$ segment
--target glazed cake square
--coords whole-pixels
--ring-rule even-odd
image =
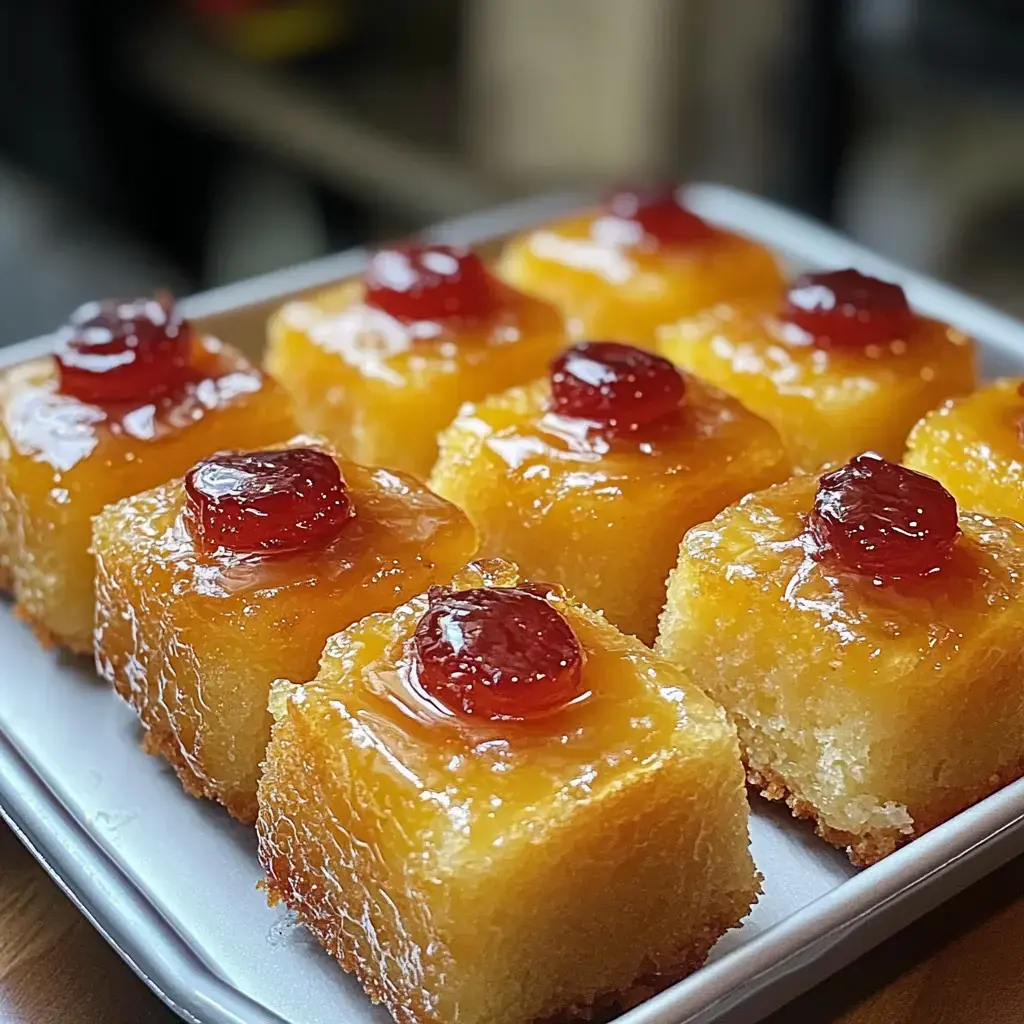
[[[893,460],[901,460],[908,433],[918,419],[950,397],[971,391],[976,379],[976,356],[974,342],[954,326],[913,313],[908,306],[903,324],[895,324],[891,338],[870,324],[870,310],[853,309],[840,322],[845,332],[843,343],[821,339],[791,321],[786,313],[787,294],[830,290],[814,285],[801,287],[798,279],[787,293],[786,288],[756,298],[719,303],[662,329],[657,350],[684,369],[722,388],[777,428],[796,468],[813,472],[826,464],[838,464],[867,449]],[[866,326],[865,341],[859,344],[845,320]],[[871,278],[860,279],[887,291],[897,287]],[[856,274],[850,270],[818,275],[822,280]]]
[[[441,453],[429,482],[435,491],[464,508],[479,531],[482,555],[513,559],[527,577],[563,584],[577,599],[605,615],[615,626],[651,644],[664,603],[666,582],[684,533],[750,491],[785,479],[790,463],[776,430],[728,396],[696,378],[687,375],[682,410],[643,440],[609,443],[587,440],[578,423],[551,414],[551,386],[547,379],[466,406],[440,438]]]
[[[1020,390],[1024,383],[1021,378],[1006,378],[992,383],[966,396],[949,401],[927,415],[915,426],[908,439],[905,464],[940,481],[964,509],[992,516],[1005,516],[1024,523],[1024,447],[1021,424],[1024,419],[1024,402]]]
[[[688,671],[696,682],[725,707],[737,725],[751,781],[772,799],[786,799],[796,816],[812,818],[824,839],[848,850],[855,865],[872,863],[1022,774],[1024,767],[1024,705],[1019,694],[1024,662],[1024,530],[1013,521],[960,514],[961,533],[942,572],[885,584],[809,555],[806,524],[815,498],[816,480],[797,477],[751,496],[686,535],[671,581],[655,650]]]
[[[625,192],[613,195],[607,203],[521,233],[506,243],[497,270],[514,287],[553,303],[564,312],[571,336],[578,339],[619,341],[654,348],[658,329],[717,303],[777,289],[781,276],[774,255],[763,245],[705,223],[670,194],[646,196]]]
[[[231,551],[203,551],[184,522],[185,492],[181,478],[110,506],[95,519],[94,544],[97,568],[96,658],[98,671],[138,713],[145,731],[145,748],[168,759],[189,793],[220,801],[238,820],[253,821],[256,811],[256,785],[270,730],[267,700],[272,680],[280,677],[312,679],[328,635],[369,613],[388,609],[448,575],[474,553],[477,539],[467,517],[410,477],[365,467],[338,458],[355,517],[327,548],[272,557],[240,557]]]
[[[484,279],[476,284],[492,293],[485,315],[460,316],[457,296],[451,301],[452,315],[433,316],[437,304],[427,296],[423,319],[398,318],[368,301],[368,281],[356,278],[285,306],[270,321],[266,366],[294,398],[302,428],[321,435],[357,461],[407,471],[425,479],[437,456],[436,434],[451,421],[461,404],[527,381],[544,371],[548,362],[566,342],[562,316],[549,304],[515,291],[478,268]],[[475,266],[480,262],[472,253],[457,257],[446,251],[427,249],[425,255],[409,257],[405,269],[414,274],[417,259],[462,259]],[[404,250],[377,253],[377,262],[408,258]],[[410,301],[414,310],[421,304],[414,298]]]
[[[277,682],[270,697],[275,723],[260,789],[259,842],[270,898],[284,901],[364,988],[400,1022],[499,1024],[600,1013],[637,1001],[700,966],[717,937],[744,918],[760,888],[748,848],[748,811],[734,730],[722,711],[676,669],[555,588],[544,587],[545,598],[570,625],[583,650],[583,698],[530,723],[439,717],[409,696],[400,679],[410,638],[429,605],[425,594],[387,614],[370,616],[328,640],[317,679],[305,685]],[[470,566],[452,581],[453,590],[525,586],[513,566],[494,561]]]
[[[214,338],[197,336],[192,342],[194,379],[172,396],[158,400],[123,403],[109,410],[61,392],[55,359],[43,357],[0,371],[0,588],[6,576],[18,610],[44,642],[58,644],[78,653],[93,652],[94,562],[90,549],[92,517],[112,502],[151,487],[187,470],[196,460],[219,448],[282,442],[296,432],[289,399],[279,387],[235,351]]]

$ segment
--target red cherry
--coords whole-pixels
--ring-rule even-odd
[[[617,192],[611,199],[609,205],[612,214],[620,219],[630,221],[638,225],[647,237],[661,246],[674,247],[683,247],[705,242],[717,236],[717,230],[680,204],[677,199],[675,191],[667,189],[627,190]]]
[[[500,288],[479,256],[465,248],[437,245],[409,245],[382,249],[373,256],[364,277],[366,303],[404,322],[458,320],[476,321],[490,318],[502,307]]]
[[[830,553],[844,568],[869,576],[894,579],[930,574],[944,565],[960,532],[955,499],[939,482],[930,477],[884,459],[872,452],[857,456],[844,467],[821,477],[808,527],[820,557]]]
[[[185,477],[185,518],[197,547],[209,553],[222,549],[241,554],[271,554],[323,548],[337,537],[355,513],[337,462],[325,452],[308,447],[272,451],[218,453],[198,463]]]
[[[418,683],[427,694],[455,713],[495,720],[526,720],[542,716],[565,706],[581,694],[582,649],[567,620],[544,598],[541,590],[525,583],[522,587],[473,589],[455,592],[437,586],[430,589],[428,610],[421,618],[409,643],[409,655]]]
[[[187,377],[193,331],[190,324],[179,315],[170,304],[156,299],[110,300],[88,303],[74,312],[59,338],[56,356],[61,391],[85,402],[97,404],[152,401],[181,385]]]
[[[627,432],[669,416],[679,408],[685,396],[684,377],[671,362],[646,350],[615,342],[581,342],[569,348],[554,360],[551,369],[552,410],[559,415],[589,420],[618,431]]]
[[[899,285],[866,276],[853,269],[803,275],[793,282],[786,296],[785,318],[813,336],[816,343],[822,346],[864,347],[870,345],[884,345],[908,335],[914,327],[915,318],[903,290]]]

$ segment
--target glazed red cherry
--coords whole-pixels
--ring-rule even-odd
[[[960,533],[955,498],[934,479],[868,452],[854,458],[845,466],[821,478],[808,526],[820,557],[831,555],[847,570],[874,577],[895,579],[929,574],[944,566]]]
[[[74,312],[59,339],[56,357],[61,391],[85,402],[97,404],[152,401],[181,385],[188,375],[193,328],[174,309],[171,303],[155,299],[130,299],[87,303]]]
[[[852,268],[838,271],[803,275],[793,282],[786,296],[785,318],[813,336],[816,343],[823,346],[860,347],[871,345],[884,345],[908,335],[914,327],[915,318],[903,290],[899,285],[866,276]]]
[[[422,616],[409,643],[409,656],[419,686],[441,705],[458,714],[493,720],[529,720],[562,708],[581,694],[582,651],[574,632],[563,616],[543,596],[543,590],[527,585],[521,587],[472,589],[458,592],[436,586],[430,589],[428,611]]]
[[[615,342],[581,342],[569,348],[553,361],[551,375],[552,411],[563,416],[589,420],[620,432],[628,432],[671,415],[681,406],[685,395],[685,383],[682,375],[671,362],[646,350]]]
[[[489,318],[501,307],[500,288],[479,256],[465,248],[437,245],[409,245],[382,249],[373,256],[364,277],[366,303],[404,322],[458,320],[476,321]]]
[[[271,554],[322,549],[336,538],[355,514],[347,489],[336,461],[326,453],[310,447],[248,453],[236,452],[218,453],[198,463],[185,477],[185,518],[197,546],[207,552],[225,550],[239,554]]]
[[[608,204],[614,216],[637,224],[647,237],[661,246],[687,246],[707,241],[717,236],[716,230],[695,214],[680,205],[673,190],[665,189],[648,190],[627,190],[616,192]]]

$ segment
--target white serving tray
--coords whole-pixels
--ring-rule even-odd
[[[0,812],[44,867],[143,980],[184,1019],[211,1024],[361,1024],[389,1020],[283,910],[269,910],[255,885],[260,877],[253,832],[231,821],[217,806],[185,797],[166,765],[141,753],[134,716],[83,664],[43,651],[5,605],[0,604]],[[1016,783],[861,873],[784,812],[755,799],[752,826],[753,853],[765,880],[765,894],[742,928],[723,938],[702,970],[621,1018],[621,1024],[751,1024],[928,910],[1024,850],[1024,783]],[[854,266],[903,283],[917,308],[971,332],[984,346],[986,375],[1024,369],[1024,326],[972,299],[875,256],[832,232],[764,202],[717,186],[694,186],[692,206],[711,220],[760,239],[796,266]],[[239,306],[259,310],[276,300],[359,270],[363,255],[350,253],[187,300],[187,311],[251,350],[260,344],[254,335],[238,338]],[[430,234],[445,241],[482,242],[576,205],[580,197],[563,196],[513,206],[446,225]],[[8,363],[48,349],[45,338],[0,352],[0,362]]]

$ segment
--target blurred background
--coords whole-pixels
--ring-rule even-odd
[[[587,184],[669,178],[717,180],[774,198],[839,226],[867,244],[1024,314],[1024,12],[1019,0],[93,0],[0,1],[0,344],[49,330],[86,298],[167,288],[185,292],[230,281],[530,194]]]

